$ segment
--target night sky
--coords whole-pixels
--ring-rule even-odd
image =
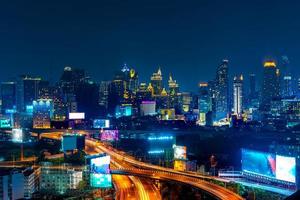
[[[279,60],[282,55],[287,55],[295,72],[300,75],[300,17],[299,13],[300,5],[297,1],[237,1],[221,1],[208,0],[186,1],[165,1],[161,0],[143,1],[115,1],[111,0],[103,1],[51,1],[32,1],[28,0],[16,2],[10,1],[0,3],[0,82],[24,73],[38,75],[53,81],[57,80],[63,69],[67,65],[86,69],[93,79],[97,81],[111,79],[114,72],[125,62],[139,72],[141,81],[148,81],[150,76],[160,64],[165,79],[170,72],[184,90],[195,90],[199,81],[212,79],[215,74],[215,69],[223,58],[229,59],[231,74],[243,72],[245,75],[251,72],[260,73],[262,69],[262,62],[265,58],[272,57]]]

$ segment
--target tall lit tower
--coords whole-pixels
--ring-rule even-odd
[[[215,87],[215,94],[216,112],[216,116],[218,119],[226,117],[226,116],[229,111],[229,100],[228,73],[228,60],[223,60],[221,64],[218,66],[216,74]]]
[[[162,73],[160,67],[159,67],[158,71],[151,76],[151,84],[153,88],[153,94],[154,96],[158,96],[161,95],[162,89],[163,91],[162,78]]]
[[[243,107],[243,75],[239,75],[241,76],[236,76],[234,77],[233,88],[233,110],[234,114],[238,116],[238,117],[241,116]]]
[[[178,83],[173,78],[171,74],[170,73],[168,82],[169,90],[169,108],[174,108],[178,105],[179,101],[178,103],[179,98],[178,100],[179,87]]]
[[[269,61],[264,62],[263,81],[261,92],[261,104],[260,106],[261,110],[265,111],[269,111],[270,110],[270,106],[272,99],[280,97],[280,83],[279,85],[280,79],[280,75],[279,70],[276,66],[276,65],[275,61],[271,60]]]
[[[283,98],[287,98],[292,96],[294,95],[293,84],[293,77],[290,71],[289,66],[289,60],[287,56],[282,56],[282,61],[281,65],[282,73],[283,76],[282,77],[281,94]]]

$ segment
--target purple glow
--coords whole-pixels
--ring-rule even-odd
[[[142,104],[155,104],[157,102],[153,101],[142,101]]]

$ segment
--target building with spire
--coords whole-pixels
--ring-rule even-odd
[[[160,67],[159,67],[158,71],[154,73],[153,74],[151,77],[151,84],[153,88],[153,96],[157,96],[161,95],[162,89],[163,91],[162,73]]]
[[[169,92],[169,106],[167,107],[171,108],[175,108],[177,111],[179,104],[179,85],[176,81],[176,79],[175,81],[170,73],[168,82]]]

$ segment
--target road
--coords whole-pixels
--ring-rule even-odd
[[[227,189],[217,185],[208,181],[213,180],[216,178],[207,176],[184,172],[176,171],[172,169],[158,166],[142,162],[136,160],[132,157],[124,153],[110,147],[94,139],[90,138],[86,138],[86,146],[94,151],[103,152],[111,156],[113,163],[118,163],[120,169],[119,171],[115,170],[114,173],[122,174],[127,175],[135,175],[154,179],[174,181],[183,183],[188,184],[195,187],[205,191],[209,193],[213,196],[223,200],[242,200],[243,198],[231,191]],[[136,186],[138,189],[140,198],[147,198],[144,194],[145,189],[141,188],[143,184],[137,180]],[[54,139],[60,139],[60,135],[52,133],[47,133],[42,136]],[[144,169],[137,169],[133,167],[138,167]]]

